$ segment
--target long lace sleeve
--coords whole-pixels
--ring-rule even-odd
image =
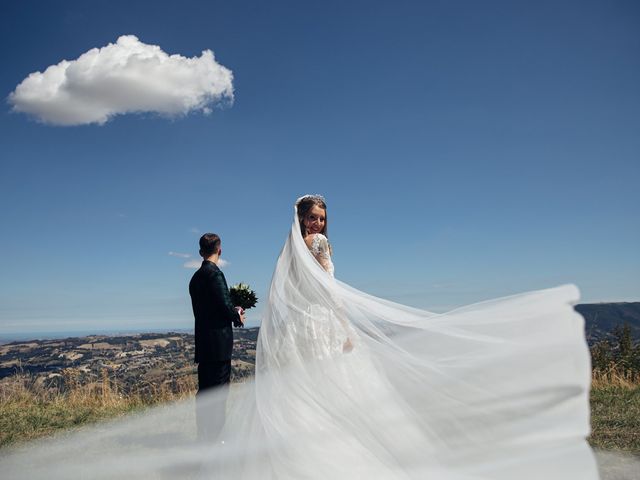
[[[331,251],[327,237],[322,234],[315,234],[312,239],[309,247],[310,251],[314,256],[320,265],[332,276],[334,276],[334,266],[331,257]],[[347,318],[342,302],[339,298],[334,298],[334,306],[333,313],[340,324],[344,335],[343,342],[343,350],[345,353],[351,351],[356,343],[357,333],[351,325]]]
[[[327,237],[322,234],[314,234],[311,244],[310,250],[316,259],[324,269],[326,271],[333,276],[334,274],[334,267],[331,259],[331,255]]]

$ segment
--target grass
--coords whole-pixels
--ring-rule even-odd
[[[105,371],[100,382],[86,384],[76,384],[72,375],[67,380],[67,388],[60,390],[45,387],[30,375],[20,373],[4,379],[0,385],[0,448],[9,445],[51,435],[59,431],[71,429],[102,420],[111,419],[155,405],[178,400],[194,394],[196,388],[195,379],[191,376],[186,376],[175,384],[145,385],[143,389],[124,394],[109,379]]]
[[[186,376],[173,384],[145,385],[145,389],[124,394],[109,380],[106,371],[100,381],[86,385],[74,384],[73,376],[66,379],[68,387],[63,391],[48,389],[28,375],[18,374],[4,379],[0,384],[0,448],[6,446],[54,434],[59,431],[71,429],[102,420],[110,419],[162,403],[179,400],[194,394],[196,389],[194,376]],[[640,383],[609,371],[605,375],[594,371],[591,394],[592,434],[589,439],[590,445],[603,449],[640,453]]]
[[[592,379],[591,402],[591,413],[592,433],[589,439],[592,446],[607,450],[625,451],[640,454],[640,383],[637,378],[618,374],[615,370],[602,373],[595,370]]]

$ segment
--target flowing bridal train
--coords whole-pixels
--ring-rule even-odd
[[[232,387],[227,404],[227,423],[216,442],[197,441],[192,401],[157,408],[146,413],[19,449],[0,461],[0,467],[13,478],[113,478],[119,475],[141,478],[357,479],[422,479],[587,480],[599,478],[595,462],[588,444],[590,364],[582,317],[572,309],[580,296],[576,287],[569,285],[482,302],[442,314],[431,313],[371,296],[334,279],[330,245],[325,234],[308,229],[302,207],[308,201],[327,210],[320,196],[305,196],[297,201],[292,228],[276,264],[258,339],[255,380]],[[223,397],[212,393],[207,400],[213,413]]]

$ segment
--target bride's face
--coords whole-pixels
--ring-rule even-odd
[[[325,227],[326,218],[326,214],[325,210],[315,204],[311,209],[305,216],[303,220],[304,225],[306,229],[307,234],[322,233]]]

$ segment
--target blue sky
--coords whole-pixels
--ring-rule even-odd
[[[6,99],[28,75],[131,35],[170,54],[195,57],[210,48],[219,63],[233,72],[234,102],[207,115],[197,111],[170,118],[151,113],[120,115],[101,125],[53,126],[13,110],[8,100],[0,111],[0,255],[0,334],[45,331],[189,328],[193,323],[186,284],[194,270],[183,265],[196,257],[199,232],[212,231],[221,234],[228,282],[248,281],[264,299],[276,259],[291,225],[294,199],[308,192],[326,196],[337,277],[363,291],[437,312],[490,298],[571,282],[580,286],[583,302],[640,301],[640,233],[638,184],[640,161],[640,7],[636,1],[582,1],[246,2],[3,2],[0,8],[1,91]],[[261,312],[258,307],[249,317],[255,325]]]

